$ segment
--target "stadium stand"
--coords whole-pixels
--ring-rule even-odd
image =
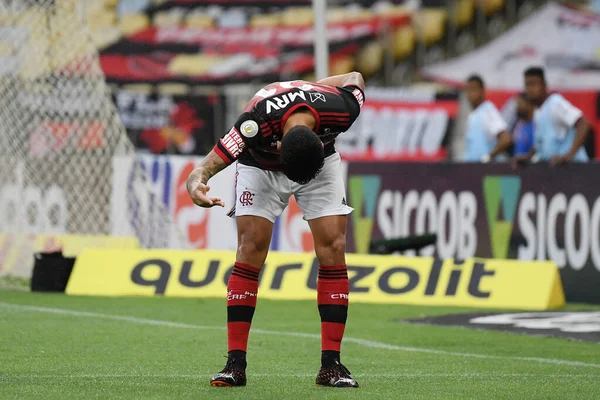
[[[190,77],[190,83],[224,83],[215,78],[199,79],[213,68],[222,69],[223,63],[230,67],[248,62],[248,58],[239,56],[249,49],[244,43],[222,43],[216,56],[216,48],[189,41],[192,36],[207,34],[222,36],[236,29],[246,32],[282,31],[290,33],[292,28],[308,28],[312,23],[312,11],[309,1],[299,0],[294,1],[266,0],[250,4],[246,1],[210,2],[203,0],[180,0],[162,1],[140,0],[96,0],[89,2],[87,11],[95,42],[103,55],[103,63],[109,80],[127,80],[114,74],[110,66],[121,67],[124,60],[133,61],[126,57],[115,57],[119,52],[136,53],[135,61],[140,64],[156,66],[156,59],[149,58],[147,54],[165,50],[157,43],[150,40],[151,34],[169,36],[165,42],[170,44],[175,54],[168,60],[166,70],[174,75]],[[476,43],[475,38],[488,38],[487,30],[496,33],[505,27],[508,13],[504,0],[468,0],[448,1],[440,0],[376,2],[367,0],[356,2],[338,0],[329,2],[328,19],[331,28],[369,23],[374,28],[367,34],[352,38],[361,47],[347,46],[350,38],[337,31],[332,40],[332,71],[342,73],[356,68],[369,77],[378,77],[381,83],[398,84],[410,82],[415,78],[414,74],[397,74],[392,70],[400,65],[405,70],[412,69],[441,60],[445,57],[470,50]],[[312,71],[312,60],[305,57],[298,57],[279,68],[292,75],[302,76]],[[291,49],[289,41],[283,44],[284,49],[277,54],[275,42],[264,43],[261,56],[249,61],[264,62],[266,54],[285,59]],[[241,81],[253,80],[261,75],[243,75]],[[516,7],[520,9],[532,2],[519,0]],[[264,74],[263,80],[270,80],[274,74]],[[173,78],[157,74],[156,79]],[[310,40],[306,40],[303,47],[310,47]],[[152,79],[145,77],[135,81]]]
[[[313,13],[310,0],[211,1],[205,0],[92,0],[86,8],[107,81],[114,86],[115,98],[136,99],[118,104],[120,113],[137,115],[126,128],[135,144],[153,152],[200,153],[208,149],[261,83],[279,80],[314,79],[313,41],[312,36]],[[327,17],[330,39],[330,74],[339,74],[358,69],[368,79],[370,87],[378,86],[391,87],[422,83],[424,69],[445,59],[469,52],[493,39],[543,4],[542,0],[420,0],[362,1],[329,0]],[[161,118],[140,117],[146,112],[146,101],[159,109],[161,104],[172,104]],[[197,111],[193,121],[185,120],[178,108],[190,105]],[[176,137],[196,137],[195,146],[173,144]],[[143,120],[168,121],[161,126],[132,123]],[[433,152],[435,159],[444,159],[449,151],[441,148]],[[439,129],[445,133],[443,147],[449,142],[451,128]],[[414,154],[400,155],[396,159],[414,159]],[[455,116],[449,115],[450,127]],[[443,96],[444,90],[435,89]]]

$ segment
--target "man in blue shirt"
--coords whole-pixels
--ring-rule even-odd
[[[525,89],[527,96],[538,108],[535,112],[534,117],[535,130],[534,135],[534,150],[529,154],[533,156],[533,151],[538,159],[548,161],[553,165],[561,165],[572,161],[577,162],[588,162],[589,158],[583,146],[589,133],[590,126],[579,109],[575,107],[558,93],[548,94],[543,68],[533,67],[525,70]]]
[[[508,148],[511,143],[511,137],[507,130],[507,125],[494,104],[485,99],[485,89],[483,81],[480,76],[474,75],[467,79],[465,87],[466,96],[473,110],[470,112],[467,122],[467,129],[465,135],[465,151],[463,159],[467,162],[488,162]]]
[[[534,111],[534,105],[529,100],[524,93],[520,93],[517,97],[516,101],[517,107],[516,113],[518,118],[513,130],[514,156],[520,156],[529,154],[534,144],[534,125],[533,121]]]

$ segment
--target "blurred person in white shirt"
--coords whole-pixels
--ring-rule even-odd
[[[483,80],[480,76],[474,75],[468,78],[466,82],[465,91],[467,99],[471,106],[472,110],[468,117],[465,138],[465,150],[463,158],[465,162],[488,162],[493,160],[510,146],[512,139],[507,129],[507,125],[500,113],[493,103],[485,99],[485,88]]]
[[[589,158],[584,146],[591,127],[584,117],[582,111],[574,106],[561,95],[557,93],[548,93],[544,70],[538,67],[530,67],[524,72],[525,82],[525,90],[527,97],[537,108],[534,115],[534,147],[529,155],[520,158],[526,162],[528,159],[548,161],[553,165],[559,165],[571,162],[588,162]]]

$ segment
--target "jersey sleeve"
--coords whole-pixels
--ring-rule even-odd
[[[348,85],[350,86],[344,86],[343,89],[344,89],[351,93],[355,99],[360,109],[363,107],[365,99],[365,95],[364,91],[357,86],[353,85]]]
[[[488,103],[488,107],[486,107],[485,113],[483,119],[486,132],[490,137],[495,137],[499,135],[503,131],[507,130],[507,125],[500,113],[497,109],[492,103]]]
[[[553,121],[557,124],[567,129],[573,127],[578,120],[583,116],[583,113],[562,96],[557,94],[555,94],[550,110]]]
[[[365,95],[363,90],[358,87],[353,85],[348,86],[340,87],[341,91],[342,91],[346,106],[350,113],[350,119],[352,124],[357,119],[360,113],[365,101]]]
[[[259,131],[259,125],[250,113],[243,113],[238,119],[232,127],[217,143],[213,149],[227,164],[230,164],[237,160],[240,154],[248,147],[252,145]]]

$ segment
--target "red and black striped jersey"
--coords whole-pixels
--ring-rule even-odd
[[[312,112],[316,122],[314,130],[325,145],[325,156],[333,154],[335,138],[341,133],[347,131],[357,118],[364,101],[364,92],[356,86],[339,87],[299,81],[273,83],[261,89],[250,101],[232,128],[222,137],[214,148],[215,152],[228,164],[238,160],[243,164],[271,170],[278,170],[280,167],[277,143],[283,137],[283,129],[289,116],[300,108],[306,108]]]

